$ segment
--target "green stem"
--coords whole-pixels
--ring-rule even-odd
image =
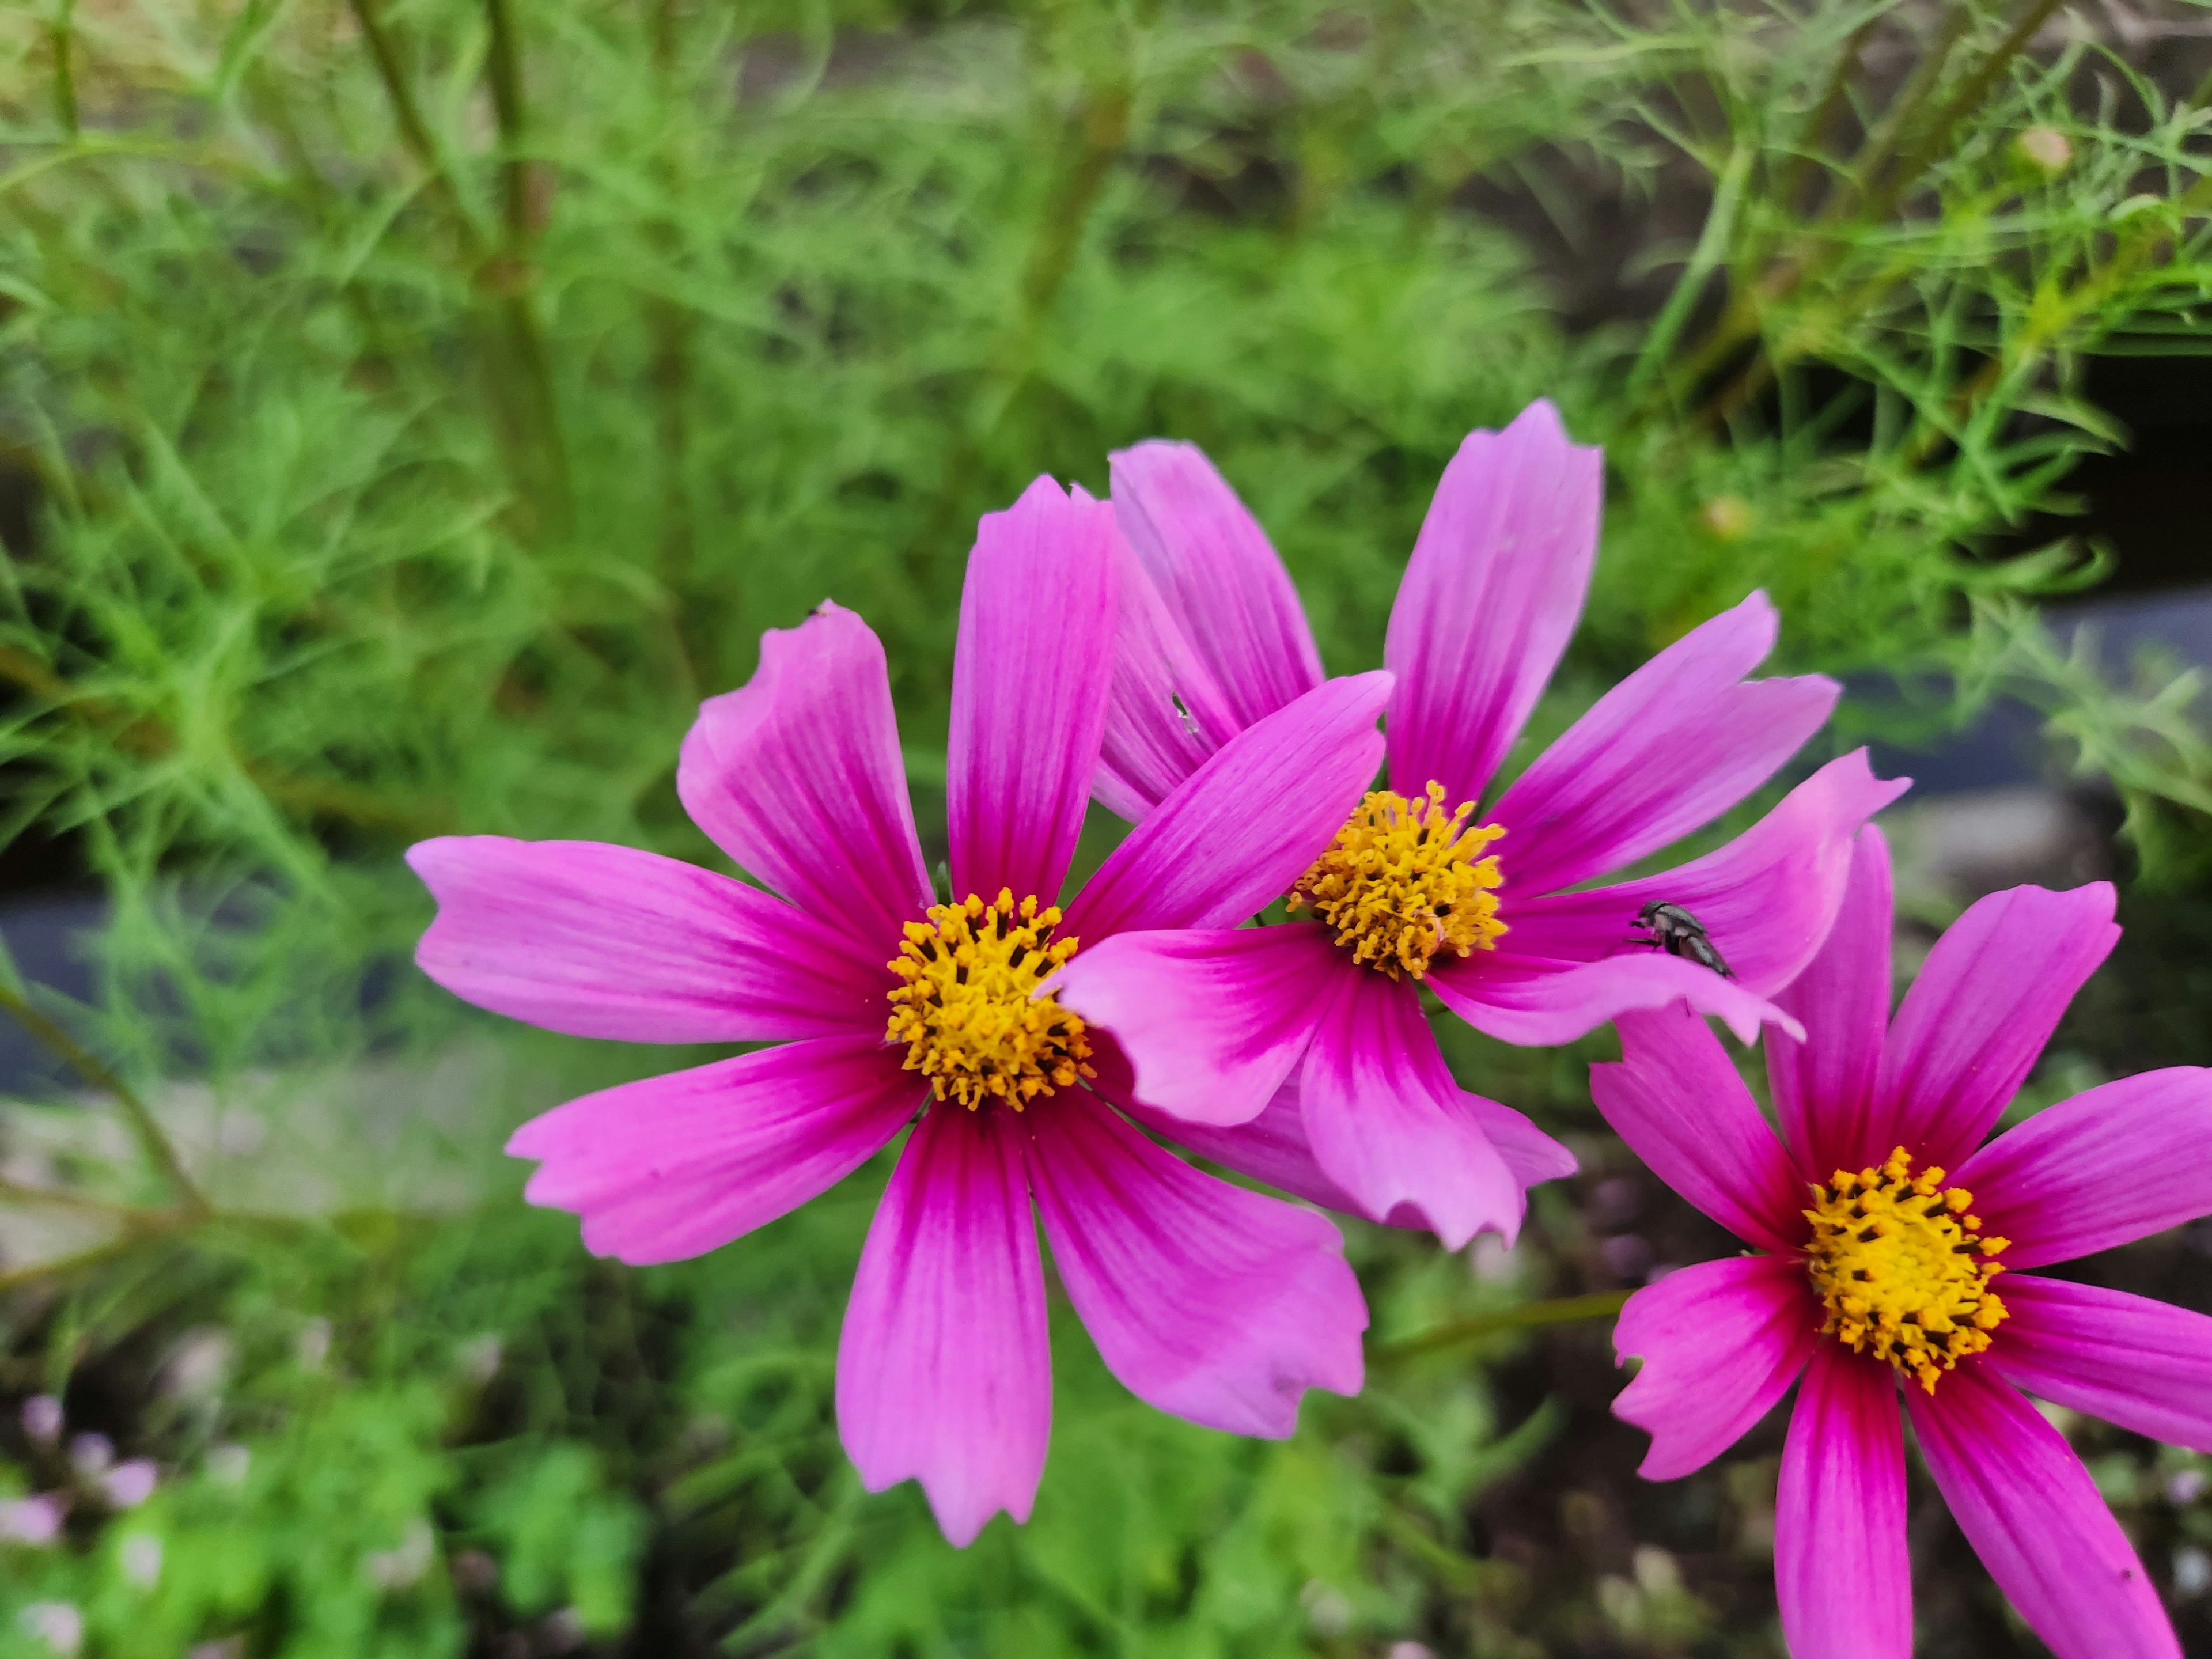
[[[53,91],[57,121],[63,132],[73,141],[79,135],[80,125],[75,80],[73,17],[76,0],[59,0],[49,32],[53,58]]]
[[[1390,1363],[1446,1348],[1455,1347],[1505,1332],[1614,1317],[1633,1292],[1619,1291],[1539,1301],[1493,1313],[1449,1322],[1410,1337],[1376,1346],[1367,1352],[1370,1362]]]
[[[208,1202],[185,1172],[173,1144],[141,1098],[100,1059],[83,1048],[66,1030],[30,1004],[14,988],[0,985],[0,1006],[13,1015],[33,1039],[52,1050],[89,1084],[111,1095],[123,1109],[143,1151],[177,1198],[180,1210],[190,1220],[203,1218],[210,1212]]]

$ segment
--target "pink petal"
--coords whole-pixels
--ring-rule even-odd
[[[736,862],[827,928],[839,929],[869,951],[888,958],[903,921],[920,915],[931,899],[915,830],[881,645],[864,621],[827,601],[796,629],[764,632],[758,668],[745,687],[705,701],[682,747],[678,775],[678,796],[694,821]]]
[[[1307,922],[1264,927],[1121,933],[1078,952],[1048,985],[1062,1004],[1115,1039],[1133,1071],[1133,1100],[1179,1118],[1219,1125],[1245,1121],[1260,1113],[1305,1052],[1310,1038],[1349,973],[1325,928]]]
[[[1200,1125],[1117,1100],[1144,1127],[1220,1165],[1325,1207],[1388,1224],[1426,1231],[1423,1212],[1402,1205],[1388,1215],[1371,1215],[1321,1170],[1308,1139],[1297,1078],[1294,1073],[1255,1119],[1228,1127]],[[1574,1154],[1516,1110],[1462,1091],[1458,1100],[1496,1149],[1513,1179],[1523,1188],[1575,1174],[1577,1165]]]
[[[1376,672],[1328,682],[1235,737],[1122,842],[1069,906],[1060,935],[1094,944],[1123,931],[1231,927],[1284,895],[1328,845],[1358,804],[1382,761],[1382,738],[1374,726],[1392,685],[1388,673]]]
[[[1514,882],[1531,894],[1565,888],[1633,862],[1710,823],[1759,787],[1826,721],[1841,688],[1826,678],[1743,679],[1772,647],[1778,619],[1764,593],[1757,592],[1674,643],[1604,696],[1510,787],[1489,816],[1509,830]]]
[[[1983,1148],[1953,1175],[1953,1181],[1974,1194],[1985,1233],[2013,1241],[2001,1258],[2008,1267],[2024,1268],[2070,1260],[2136,1240],[2212,1212],[2212,1069],[2176,1066],[2102,1085],[2036,1115]]]
[[[1570,894],[1517,898],[1510,825],[1499,859],[1507,881],[1498,915],[1510,927],[1499,950],[1451,964],[1455,981],[1529,961],[1573,962],[1632,960],[1656,953],[1632,941],[1638,910],[1652,900],[1680,905],[1695,917],[1731,968],[1741,989],[1758,998],[1771,997],[1801,974],[1825,941],[1844,899],[1853,862],[1854,837],[1869,817],[1909,788],[1909,780],[1876,780],[1860,750],[1829,763],[1799,785],[1751,830],[1712,853],[1673,870],[1620,884]]]
[[[1776,1583],[1786,1646],[1795,1659],[1912,1659],[1912,1620],[1905,1462],[1896,1385],[1888,1365],[1851,1352],[1834,1342],[1821,1342],[1806,1369],[1785,1443],[1776,1504]]]
[[[522,1125],[507,1144],[510,1156],[541,1161],[525,1190],[529,1202],[581,1215],[586,1248],[635,1264],[675,1261],[711,1250],[787,1212],[833,1185],[887,1143],[921,1103],[923,1086],[874,1036],[812,1039],[611,1088],[569,1102]]]
[[[1808,1231],[1800,1213],[1809,1200],[1808,1183],[1765,1119],[1719,1042],[1702,1021],[1679,1005],[1662,1011],[1624,1014],[1617,1023],[1624,1056],[1620,1062],[1591,1066],[1592,1098],[1607,1121],[1653,1171],[1699,1210],[1742,1239],[1774,1252],[1792,1253]]]
[[[1138,823],[1244,725],[1173,617],[1152,579],[1125,541],[1116,537],[1116,562],[1120,582],[1115,667],[1097,773],[1093,782],[1093,796],[1110,811]]]
[[[2212,1454],[2212,1318],[2139,1296],[2031,1274],[2003,1277],[1999,1287],[2009,1316],[1998,1329],[1986,1362],[2013,1384],[2046,1401],[2101,1418],[2154,1440]]]
[[[1614,1346],[1620,1362],[1640,1357],[1643,1367],[1613,1402],[1613,1414],[1651,1434],[1652,1444],[1638,1472],[1650,1480],[1670,1480],[1692,1473],[1734,1444],[1782,1398],[1813,1352],[1820,1321],[1802,1268],[1791,1259],[1747,1255],[1703,1263],[1672,1273],[1630,1297],[1615,1327]]]
[[[947,765],[951,877],[955,895],[993,896],[1003,887],[1048,904],[1057,902],[1081,827],[1101,746],[1114,666],[1119,559],[1111,510],[1085,495],[1072,499],[1048,477],[1040,477],[1005,512],[983,516],[968,565],[954,667]]]
[[[2063,893],[2023,885],[1976,902],[1939,939],[1899,1007],[1887,1041],[1868,1145],[1905,1146],[1923,1161],[1954,1168],[1974,1151],[2025,1080],[2074,994],[2109,952],[2120,933],[2112,921],[2116,896],[2110,883],[2095,883]]]
[[[1698,963],[1647,950],[1584,963],[1531,958],[1502,950],[1492,955],[1449,963],[1431,970],[1425,982],[1448,1010],[1488,1036],[1520,1046],[1545,1047],[1571,1042],[1627,1012],[1686,1003],[1698,1013],[1719,1017],[1741,1042],[1754,1041],[1762,1021],[1789,1019],[1771,1003]]]
[[[1317,1164],[1367,1216],[1387,1218],[1402,1206],[1418,1212],[1449,1249],[1457,1249],[1480,1231],[1494,1228],[1511,1242],[1526,1209],[1523,1190],[1443,1064],[1413,987],[1365,969],[1354,969],[1316,1033],[1299,1080],[1305,1127]]]
[[[1358,1204],[1320,1170],[1307,1137],[1295,1072],[1258,1115],[1245,1122],[1228,1127],[1199,1124],[1115,1097],[1112,1090],[1103,1091],[1145,1128],[1225,1168],[1255,1179],[1326,1208],[1352,1214],[1361,1213]]]
[[[964,1548],[999,1509],[1026,1521],[1046,1456],[1051,1415],[1050,1369],[1042,1267],[1024,1168],[1021,1120],[997,1108],[973,1113],[937,1106],[926,1114],[905,1147],[864,1245],[838,1349],[836,1406],[842,1439],[867,1490],[878,1492],[908,1478],[919,1479],[947,1541]]]
[[[1478,798],[1517,737],[1571,636],[1585,595],[1596,547],[1602,491],[1601,451],[1571,445],[1552,404],[1534,402],[1504,432],[1474,431],[1463,442],[1439,484],[1399,589],[1386,637],[1385,664],[1400,679],[1389,720],[1392,787],[1412,794],[1433,780],[1443,784],[1448,805]]]
[[[1366,1308],[1335,1228],[1315,1212],[1231,1186],[1190,1168],[1079,1091],[1028,1110],[1030,1176],[1060,1279],[1110,1371],[1140,1398],[1161,1410],[1229,1432],[1279,1438],[1293,1432],[1300,1395],[1311,1386],[1352,1395],[1361,1388]]]
[[[841,927],[824,927],[767,893],[687,864],[633,848],[589,842],[526,842],[497,836],[447,837],[416,844],[406,857],[441,907],[416,950],[416,963],[436,982],[476,1006],[569,1035],[648,1042],[684,1042],[779,1039],[881,1029],[886,1017],[884,951],[860,945]]]
[[[2087,1472],[2058,1432],[1985,1364],[1971,1362],[1944,1376],[1932,1397],[1916,1387],[1904,1390],[1923,1461],[1966,1536],[2024,1621],[2062,1659],[2180,1659],[2180,1649],[2142,1563],[2094,1486]]]
[[[1802,1042],[1778,1029],[1765,1035],[1765,1052],[1771,1091],[1785,1136],[1809,1173],[1823,1177],[1839,1167],[1854,1170],[1882,1162],[1891,1147],[1873,1146],[1865,1133],[1883,1048],[1890,1004],[1893,910],[1889,855],[1880,830],[1870,823],[1858,832],[1842,903],[1824,945],[1801,975],[1774,998],[1777,1005],[1800,1020],[1807,1035]]]
[[[1111,455],[1111,499],[1118,526],[1155,584],[1168,611],[1205,665],[1238,725],[1249,725],[1289,703],[1322,682],[1322,665],[1296,592],[1258,523],[1200,451],[1192,445],[1151,440]]]

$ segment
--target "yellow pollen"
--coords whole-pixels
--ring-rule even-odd
[[[963,904],[933,904],[923,921],[906,922],[899,956],[888,964],[901,981],[890,993],[887,1041],[908,1046],[904,1066],[929,1078],[939,1097],[975,1110],[989,1099],[1001,1099],[1018,1111],[1033,1097],[1093,1075],[1084,1023],[1050,996],[1033,996],[1037,986],[1076,952],[1078,940],[1049,939],[1063,914],[1028,896],[1017,907],[1010,890],[1003,889],[991,905],[971,893]]]
[[[1495,918],[1498,902],[1492,891],[1502,879],[1495,855],[1482,856],[1482,849],[1505,832],[1500,825],[1466,828],[1474,802],[1446,813],[1443,785],[1432,781],[1423,795],[1411,799],[1389,790],[1370,791],[1318,860],[1297,882],[1287,899],[1291,914],[1310,908],[1336,931],[1335,944],[1351,948],[1354,958],[1397,979],[1403,974],[1420,980],[1435,957],[1446,951],[1464,958],[1474,949],[1492,950],[1507,926]]]
[[[1837,1170],[1826,1185],[1814,1187],[1815,1207],[1802,1212],[1814,1228],[1806,1258],[1810,1280],[1828,1310],[1823,1330],[1858,1352],[1885,1359],[1932,1395],[1939,1377],[1965,1356],[1984,1351],[2008,1311],[1989,1284],[2004,1267],[1994,1260],[2010,1241],[1981,1235],[1981,1218],[1971,1213],[1972,1195],[1962,1188],[1943,1189],[1944,1170],[1930,1165],[1914,1176],[1908,1151],[1899,1146],[1880,1170]]]

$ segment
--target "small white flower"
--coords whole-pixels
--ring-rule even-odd
[[[47,1492],[0,1504],[0,1541],[40,1547],[52,1544],[59,1534],[67,1508],[67,1499],[64,1494]]]
[[[19,1615],[21,1625],[27,1633],[66,1659],[80,1652],[83,1638],[83,1618],[78,1608],[68,1602],[44,1601],[27,1604]]]
[[[127,1583],[140,1589],[151,1589],[158,1583],[163,1560],[163,1544],[159,1537],[145,1534],[134,1534],[122,1540],[119,1550],[119,1563],[122,1574]]]
[[[107,1436],[93,1432],[76,1436],[70,1443],[69,1454],[73,1467],[81,1476],[88,1479],[96,1478],[109,1468],[113,1459],[113,1446]]]
[[[50,1395],[39,1395],[25,1399],[21,1410],[21,1426],[27,1437],[38,1444],[51,1445],[58,1439],[64,1419],[63,1407],[58,1399]]]
[[[205,1466],[208,1475],[219,1485],[234,1489],[243,1486],[251,1466],[251,1454],[246,1447],[233,1443],[227,1443],[212,1448],[206,1455]]]
[[[110,1506],[119,1510],[136,1508],[151,1496],[158,1483],[158,1468],[151,1460],[134,1459],[109,1468],[99,1480],[102,1496]]]

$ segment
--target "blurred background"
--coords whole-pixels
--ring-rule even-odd
[[[1236,1442],[1138,1407],[1056,1305],[1054,1441],[1033,1522],[950,1551],[913,1488],[864,1495],[836,1442],[830,1368],[845,1291],[886,1161],[787,1220],[697,1262],[639,1272],[587,1257],[571,1218],[528,1210],[500,1143],[522,1117],[591,1087],[712,1057],[556,1038],[470,1013],[408,963],[430,907],[398,860],[409,841],[452,830],[614,840],[716,863],[675,802],[674,756],[696,702],[749,676],[760,635],[833,596],[884,635],[925,840],[939,856],[947,684],[958,586],[975,522],[1042,471],[1104,493],[1108,448],[1160,434],[1204,445],[1276,538],[1334,672],[1375,665],[1389,599],[1435,480],[1462,434],[1547,395],[1608,456],[1606,535],[1585,623],[1515,765],[1650,653],[1758,586],[1783,608],[1778,669],[1839,676],[1848,700],[1792,775],[1863,741],[1920,787],[1884,820],[1900,855],[1900,967],[1981,891],[2116,878],[2127,937],[2078,1002],[2015,1113],[2127,1072],[2212,1060],[2212,749],[2200,672],[2212,654],[2212,11],[2177,0],[13,0],[0,38],[0,1655],[401,1656],[1767,1656],[1782,1655],[1770,1580],[1778,1419],[1690,1480],[1641,1483],[1642,1435],[1613,1421],[1609,1297],[1733,1245],[1638,1168],[1589,1106],[1585,1067],[1610,1042],[1524,1054],[1438,1021],[1458,1075],[1569,1140],[1583,1173],[1540,1191],[1518,1249],[1347,1227],[1376,1319],[1362,1397],[1310,1396],[1291,1442]],[[2069,1417],[2063,1423],[2145,1557],[2192,1655],[2212,1655],[2212,1464]],[[1920,1653],[1956,1659],[2038,1654],[1915,1471]],[[2084,1263],[2084,1275],[2212,1312],[2212,1224]]]

